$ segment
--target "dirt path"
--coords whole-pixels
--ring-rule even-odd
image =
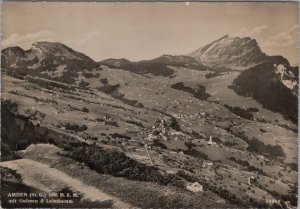
[[[54,168],[51,168],[47,165],[42,163],[27,159],[16,160],[3,162],[0,163],[0,166],[6,167],[17,171],[22,177],[23,181],[26,185],[34,187],[45,192],[56,191],[60,189],[68,187],[75,191],[79,192],[83,195],[83,199],[86,199],[92,201],[98,201],[113,200],[113,204],[114,208],[134,208],[130,205],[114,197],[109,195],[94,187],[86,185],[80,181],[75,179],[68,175]]]

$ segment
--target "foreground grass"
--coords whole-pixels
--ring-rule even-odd
[[[100,189],[108,194],[119,198],[123,201],[131,204],[137,207],[146,208],[225,208],[229,207],[229,205],[216,203],[209,199],[201,195],[197,195],[182,189],[171,186],[162,186],[155,183],[136,181],[129,180],[122,178],[105,175],[100,174],[90,169],[82,163],[79,163],[69,158],[58,155],[57,153],[61,152],[61,149],[51,145],[31,145],[24,154],[23,158],[25,158],[41,162],[50,165],[50,166],[62,171],[71,176],[78,179],[84,183]]]

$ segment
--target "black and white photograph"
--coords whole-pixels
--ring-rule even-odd
[[[286,209],[296,209],[298,201],[298,58],[299,2],[224,2],[1,2],[1,157],[1,208],[50,208],[179,209],[225,209],[229,208]]]

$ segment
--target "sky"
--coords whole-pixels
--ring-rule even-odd
[[[294,2],[209,2],[149,3],[134,2],[136,3],[111,3],[89,2],[83,3],[45,3],[15,2],[15,3],[2,3],[2,39],[1,44],[2,48],[13,46],[19,46],[24,49],[29,49],[32,43],[36,41],[50,41],[61,42],[76,50],[84,53],[96,61],[111,58],[124,58],[134,61],[154,58],[166,54],[178,55],[189,53],[227,34],[232,37],[238,36],[243,37],[247,36],[256,39],[262,50],[269,55],[282,55],[288,59],[292,65],[298,65],[298,4]]]

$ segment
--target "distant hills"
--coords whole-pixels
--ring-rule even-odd
[[[90,69],[95,68],[97,64],[90,58],[84,54],[76,51],[59,42],[35,42],[29,50],[25,51],[19,47],[12,47],[2,50],[2,65],[8,68],[26,68],[33,69],[50,70],[55,68],[61,65],[67,65],[66,68],[77,68],[74,70]]]
[[[84,54],[76,51],[59,42],[35,42],[29,50],[25,51],[19,47],[10,47],[2,50],[1,57],[1,64],[2,68],[13,70],[16,76],[25,75],[36,75],[63,82],[70,84],[74,82],[76,77],[78,76],[77,73],[86,70],[91,70],[99,66],[98,64],[90,58]]]
[[[124,59],[109,59],[99,62],[99,64],[103,64],[114,68],[118,68],[129,71],[142,74],[146,74],[149,73],[153,75],[170,76],[173,74],[173,70],[168,67],[169,66],[180,67],[184,67],[192,69],[202,70],[206,70],[209,68],[205,66],[204,66],[193,58],[189,56],[179,55],[176,56],[172,55],[163,55],[161,56],[151,60],[145,60],[136,62],[132,62],[128,60]]]

